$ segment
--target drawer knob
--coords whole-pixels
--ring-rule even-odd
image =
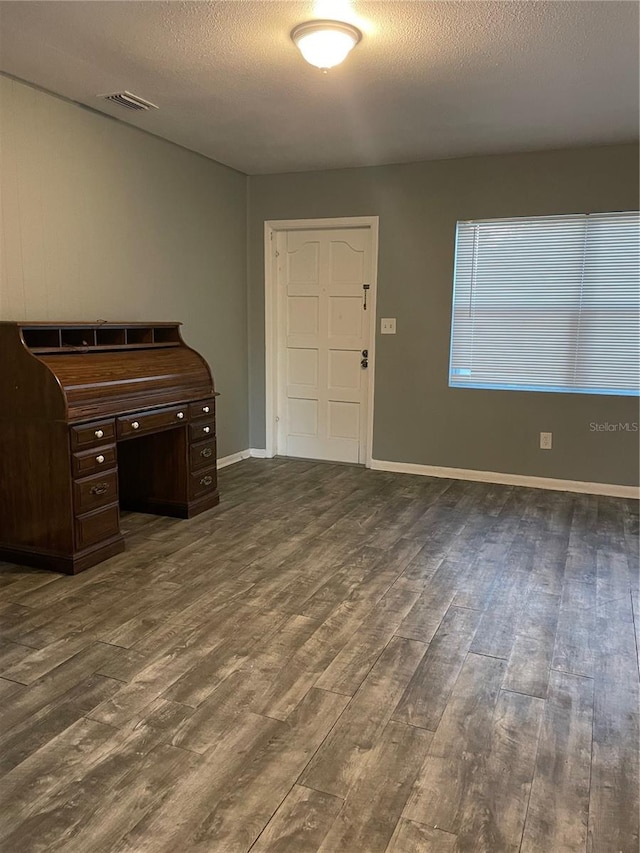
[[[200,484],[204,486],[209,486],[212,484],[213,480],[212,476],[207,475],[200,480]]]
[[[96,462],[100,464],[104,463],[105,459],[104,455],[98,455],[96,458]]]
[[[207,447],[200,451],[200,455],[205,458],[209,458],[211,457],[213,452],[211,448]]]
[[[210,432],[210,428],[209,426],[205,426],[204,428],[203,426],[203,431],[206,435],[207,434]]]
[[[135,421],[133,423],[132,421],[131,427],[135,430],[137,430],[138,429],[140,425],[139,422]]]
[[[92,486],[90,490],[90,494],[95,495],[102,495],[107,492],[109,487],[108,483],[99,483],[93,486]]]
[[[184,417],[184,413],[182,412],[178,412],[176,416],[179,419],[183,419]]]
[[[208,406],[204,406],[202,409],[203,413],[208,414],[210,411],[210,407]]]
[[[104,434],[103,430],[100,429],[96,429],[94,433],[95,437],[99,439],[103,437],[105,435]]]

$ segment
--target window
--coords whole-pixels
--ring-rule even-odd
[[[639,393],[640,212],[623,212],[459,222],[457,228],[449,385],[455,387],[634,395]]]

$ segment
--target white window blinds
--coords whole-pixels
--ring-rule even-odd
[[[466,387],[630,395],[639,393],[640,213],[624,212],[458,222],[457,228],[449,386]]]

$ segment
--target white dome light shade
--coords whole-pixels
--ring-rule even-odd
[[[362,36],[361,32],[354,26],[340,22],[325,20],[305,22],[297,26],[291,33],[291,37],[307,62],[323,70],[331,68],[341,63],[352,49],[360,40]]]

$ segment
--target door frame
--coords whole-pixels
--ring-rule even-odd
[[[265,276],[265,413],[266,457],[271,458],[277,454],[277,434],[276,419],[278,415],[278,344],[280,330],[278,326],[277,258],[275,233],[282,231],[334,229],[345,228],[369,228],[371,237],[371,286],[367,296],[369,316],[369,341],[368,394],[365,457],[365,467],[370,468],[372,457],[375,373],[376,306],[378,263],[378,238],[379,216],[360,216],[356,217],[337,217],[316,219],[268,220],[264,222]]]

